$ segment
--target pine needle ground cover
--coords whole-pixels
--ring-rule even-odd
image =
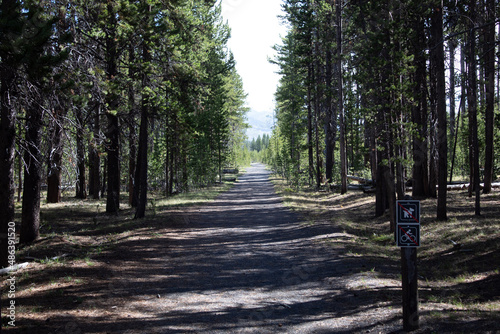
[[[150,194],[147,209],[147,218],[133,220],[135,210],[123,204],[122,209],[117,215],[105,214],[105,200],[80,200],[68,197],[58,204],[42,204],[41,212],[41,237],[30,245],[17,245],[16,260],[17,264],[29,262],[29,267],[1,276],[2,296],[2,332],[13,333],[82,333],[82,319],[101,319],[105,321],[117,315],[116,305],[123,304],[125,295],[129,293],[123,273],[133,271],[141,259],[127,259],[128,264],[122,265],[127,250],[137,250],[141,242],[148,239],[151,249],[138,249],[138,255],[144,259],[152,257],[154,247],[168,247],[168,238],[176,238],[182,229],[189,225],[189,218],[196,208],[211,201],[220,193],[228,190],[235,182],[225,182],[216,186],[170,197]],[[9,325],[7,305],[10,277],[15,277],[15,327]],[[122,194],[121,203],[127,203],[127,194]],[[20,216],[20,207],[16,210]]]
[[[170,241],[182,239],[184,230],[189,227],[190,219],[200,205],[207,203],[227,186],[171,198],[153,197],[149,204],[146,219],[133,220],[133,210],[125,208],[116,216],[103,214],[104,202],[74,200],[67,198],[63,204],[42,205],[42,237],[32,245],[18,247],[17,262],[29,261],[31,266],[16,272],[16,328],[7,327],[6,306],[2,304],[3,330],[14,333],[38,333],[37,328],[51,328],[50,333],[81,333],[85,321],[109,322],[124,316],[120,313],[132,292],[126,278],[138,271],[141,264],[150,266],[151,277],[142,283],[155,292],[155,258],[157,251],[169,247]],[[448,331],[463,332],[464,325],[490,329],[492,334],[500,329],[500,297],[498,291],[500,280],[500,257],[499,253],[500,229],[499,207],[500,193],[496,191],[482,198],[483,218],[475,218],[473,212],[473,200],[464,192],[449,192],[449,222],[435,222],[435,200],[422,200],[422,246],[418,249],[419,293],[422,331],[444,328]],[[400,253],[389,230],[388,215],[374,219],[374,196],[353,191],[345,195],[324,192],[291,190],[282,180],[275,179],[276,190],[283,196],[287,205],[304,217],[304,225],[337,225],[339,232],[315,240],[320,250],[324,246],[335,248],[344,262],[352,263],[352,271],[348,276],[346,288],[351,296],[371,296],[366,304],[352,303],[361,309],[397,309],[401,298]],[[2,277],[2,301],[7,299],[6,285],[9,274]],[[130,311],[126,316],[140,319],[145,315]],[[116,332],[127,332],[116,323]],[[154,292],[143,298],[157,298]],[[127,258],[133,252],[138,258]]]

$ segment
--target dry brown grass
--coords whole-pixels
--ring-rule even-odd
[[[420,309],[429,323],[436,320],[454,322],[487,322],[493,324],[492,333],[500,332],[500,231],[500,192],[497,188],[493,193],[481,196],[482,217],[474,217],[474,199],[468,197],[467,191],[453,191],[448,193],[448,221],[442,222],[436,221],[436,199],[428,199],[421,201],[421,246],[418,250],[419,291]],[[282,180],[274,180],[277,189],[283,195],[288,206],[306,216],[308,221],[312,223],[326,222],[339,227],[344,232],[330,239],[328,243],[342,252],[344,256],[353,260],[363,258],[366,262],[366,271],[372,271],[374,277],[389,285],[394,283],[394,279],[400,280],[400,252],[394,241],[394,235],[390,232],[389,215],[375,218],[375,196],[357,191],[352,191],[345,195],[332,192],[302,191],[296,192],[286,186]],[[387,298],[397,297],[401,293],[397,290],[394,295]]]
[[[67,200],[62,204],[42,206],[42,237],[32,245],[20,246],[17,256],[17,262],[30,261],[32,265],[16,273],[16,328],[5,327],[6,332],[27,333],[78,333],[83,321],[108,322],[121,316],[115,306],[125,304],[128,297],[127,287],[121,274],[134,268],[124,268],[123,255],[132,253],[129,245],[138,245],[140,240],[149,240],[161,248],[174,238],[182,238],[181,230],[185,225],[193,206],[203,204],[215,194],[188,195],[184,200],[168,203],[159,198],[149,206],[148,219],[134,221],[132,209],[123,209],[118,216],[105,216],[103,202]],[[449,222],[435,222],[436,202],[431,199],[422,201],[422,245],[419,250],[420,300],[423,321],[430,323],[437,321],[459,327],[464,321],[491,324],[492,332],[499,331],[500,315],[500,193],[497,189],[493,194],[482,196],[483,218],[473,217],[473,201],[463,192],[449,192]],[[345,260],[359,263],[359,272],[353,274],[348,287],[353,291],[370,290],[375,294],[374,306],[383,305],[400,297],[399,253],[389,229],[388,216],[374,218],[374,197],[360,192],[350,192],[346,195],[311,191],[297,192],[288,188],[280,181],[276,181],[278,191],[282,193],[288,205],[304,215],[309,224],[330,224],[338,227],[339,232],[319,241],[337,249]],[[2,300],[6,299],[6,280],[9,276],[5,274],[2,278]],[[151,250],[140,249],[138,257]],[[6,314],[6,305],[2,304],[2,315]],[[2,321],[3,327],[9,319],[4,317]],[[142,315],[132,314],[128,316],[139,317]],[[454,246],[451,240],[461,246]]]
[[[154,242],[160,238],[176,238],[176,230],[185,227],[191,210],[212,200],[218,194],[228,189],[232,183],[227,183],[222,186],[168,198],[152,197],[148,206],[147,219],[133,220],[134,210],[124,204],[118,215],[108,215],[104,213],[105,201],[81,200],[65,198],[60,204],[43,204],[41,210],[41,237],[30,245],[17,245],[16,263],[31,262],[28,267],[13,273],[1,276],[2,292],[2,331],[20,333],[54,333],[75,334],[82,333],[82,322],[109,321],[119,316],[115,305],[125,304],[123,300],[127,290],[120,273],[127,270],[119,260],[142,240],[150,240]],[[13,276],[17,279],[15,296],[16,308],[16,327],[8,326],[7,309],[8,288],[7,279]],[[127,202],[124,194],[122,203]]]

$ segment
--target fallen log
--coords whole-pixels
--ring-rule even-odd
[[[224,168],[222,172],[224,173],[222,174],[237,174],[239,173],[239,169],[237,168]]]
[[[469,188],[470,187],[470,183],[463,183],[459,184],[448,184],[447,186],[447,190],[464,190]],[[500,183],[492,183],[492,188],[500,188]],[[482,190],[484,187],[484,183],[480,183],[480,189]],[[439,189],[439,187],[436,188]]]
[[[359,182],[361,184],[372,184],[373,182],[372,180],[359,177],[350,175],[348,175],[347,178],[351,180]]]
[[[7,274],[13,271],[16,271],[20,269],[26,268],[30,263],[28,262],[24,262],[26,263],[16,264],[12,266],[1,269],[0,270],[0,275]]]

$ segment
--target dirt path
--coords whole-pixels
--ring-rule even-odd
[[[306,222],[285,207],[268,179],[270,173],[261,165],[253,165],[234,187],[209,205],[177,213],[179,217],[169,215],[167,220],[161,215],[152,221],[134,222],[133,232],[129,237],[126,232],[112,247],[90,260],[73,265],[71,274],[63,274],[64,266],[56,266],[46,275],[67,277],[50,285],[51,291],[36,291],[30,299],[19,301],[44,311],[31,313],[30,325],[22,333],[94,334],[116,333],[135,334],[158,333],[395,333],[401,330],[401,313],[398,281],[388,279],[380,280],[370,268],[369,260],[356,256],[347,256],[342,248],[331,243],[349,242],[349,237],[330,223]],[[36,295],[45,296],[51,295],[64,302],[51,302],[50,298],[37,299]],[[77,284],[77,277],[86,284]]]
[[[200,209],[168,238],[158,237],[154,243],[128,245],[121,250],[122,260],[113,260],[110,267],[123,268],[112,281],[110,290],[121,298],[121,303],[115,298],[108,325],[97,319],[80,327],[83,333],[92,328],[92,332],[158,333],[366,333],[388,327],[381,320],[393,319],[399,311],[372,308],[362,309],[359,304],[363,298],[348,288],[353,268],[347,265],[322,241],[336,233],[333,228],[301,222],[299,217],[285,208],[268,180],[268,173],[262,165],[253,165],[232,190],[222,195],[213,203]],[[140,265],[135,262],[143,259]]]

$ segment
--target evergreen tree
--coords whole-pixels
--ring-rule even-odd
[[[0,6],[0,55],[0,145],[0,173],[2,176],[0,179],[0,201],[2,204],[0,207],[0,266],[5,268],[8,264],[8,242],[7,238],[9,225],[9,222],[14,222],[15,207],[14,202],[15,191],[14,178],[15,138],[16,132],[15,128],[16,114],[16,109],[13,102],[16,94],[16,73],[20,64],[18,61],[21,55],[19,45],[22,41],[23,21],[21,15],[21,8],[18,1],[14,0],[3,0]]]
[[[54,26],[58,19],[57,17],[47,17],[44,11],[44,7],[37,3],[27,2],[26,20],[28,24],[23,31],[33,37],[24,41],[22,48],[24,52],[23,65],[26,75],[26,79],[32,87],[28,97],[29,101],[26,114],[25,152],[24,159],[25,163],[20,242],[32,242],[39,236],[40,216],[40,188],[42,164],[41,139],[41,133],[43,124],[44,108],[46,101],[46,91],[53,68],[68,56],[67,49],[53,54],[47,48],[53,37]]]

